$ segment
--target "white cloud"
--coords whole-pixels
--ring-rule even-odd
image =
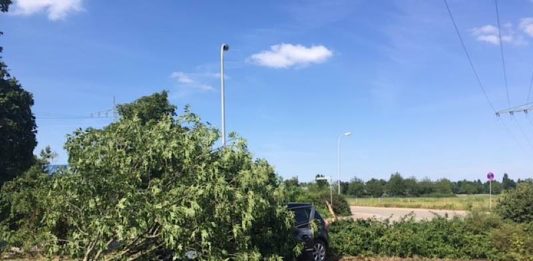
[[[14,14],[19,15],[30,15],[42,12],[46,12],[50,20],[60,20],[65,18],[69,14],[74,12],[78,12],[82,10],[82,0],[14,0]]]
[[[499,31],[497,27],[489,24],[490,25],[486,25],[479,27],[473,28],[471,31],[473,36],[479,41],[488,43],[494,45],[499,45],[500,43],[499,35]],[[501,42],[507,43],[519,46],[520,45],[528,45],[524,38],[522,34],[516,32],[513,28],[513,23],[504,23],[501,33]]]
[[[306,66],[312,64],[316,64],[324,62],[333,55],[332,51],[322,45],[307,47],[302,45],[284,44],[270,46],[270,50],[266,50],[252,55],[248,60],[258,65],[275,68],[288,68],[294,66]]]
[[[173,79],[181,86],[184,87],[205,92],[208,91],[214,91],[214,88],[210,85],[203,82],[207,78],[215,78],[215,76],[221,74],[204,73],[200,74],[196,73],[187,73],[178,71],[173,73],[169,76]]]
[[[519,26],[522,31],[531,37],[533,37],[533,17],[529,17],[521,19],[520,25]]]
[[[179,83],[186,84],[191,84],[195,82],[185,73],[183,72],[174,72],[171,74],[171,78],[176,79]]]
[[[498,29],[496,26],[490,25],[486,25],[481,27],[475,28],[474,27],[473,32],[475,35],[486,34],[498,34]]]
[[[476,40],[483,42],[489,43],[495,45],[500,45],[499,35],[499,31],[497,27],[492,25],[485,25],[480,27],[474,28],[472,29],[472,33],[476,38]],[[513,36],[512,32],[510,28],[512,25],[508,24],[505,26],[509,29],[507,33],[502,31],[502,42],[513,43],[515,40]]]

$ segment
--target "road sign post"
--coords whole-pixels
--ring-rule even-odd
[[[492,182],[494,179],[495,178],[494,173],[490,172],[488,173],[487,174],[487,178],[489,182],[489,211],[491,211],[492,197]]]

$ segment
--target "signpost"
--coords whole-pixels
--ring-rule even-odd
[[[489,182],[489,210],[491,210],[491,209],[492,197],[491,199],[492,190],[491,186],[492,182],[495,178],[495,177],[494,173],[490,172],[488,173],[487,174],[487,178]]]

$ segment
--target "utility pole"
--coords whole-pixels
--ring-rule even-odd
[[[118,119],[118,114],[116,100],[115,96],[113,96],[113,115],[114,121],[115,123]]]
[[[93,112],[89,114],[89,117],[92,118],[112,118],[115,123],[118,119],[118,114],[116,100],[115,96],[113,96],[113,107],[110,109],[99,111]]]
[[[350,136],[353,134],[350,132],[346,132],[339,135],[337,141],[337,174],[338,178],[337,183],[337,187],[338,191],[337,191],[340,196],[341,193],[340,183],[341,175],[341,138],[344,136]]]

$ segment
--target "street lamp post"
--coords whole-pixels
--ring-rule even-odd
[[[353,133],[349,132],[344,132],[346,133],[343,133],[338,136],[337,145],[337,156],[338,160],[337,162],[338,182],[338,192],[339,196],[341,194],[340,189],[341,168],[341,151],[340,147],[341,143],[341,138],[344,136],[349,136]]]
[[[222,44],[220,50],[221,73],[220,77],[221,81],[221,112],[222,124],[221,126],[222,142],[224,148],[226,145],[225,123],[225,99],[224,78],[224,52],[229,50],[229,45],[227,44]]]

